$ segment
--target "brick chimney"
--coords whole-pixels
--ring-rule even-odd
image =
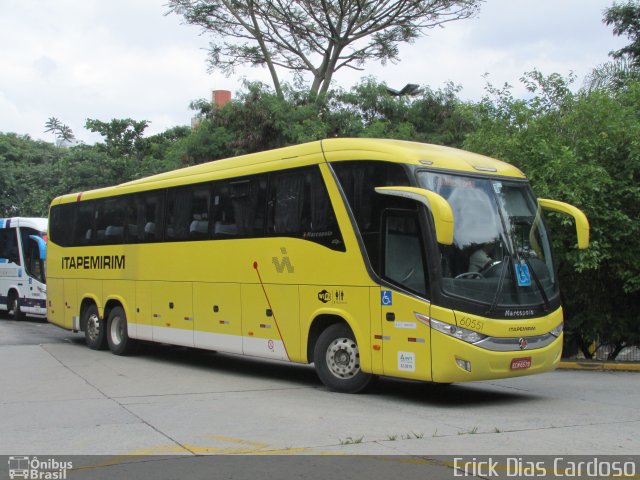
[[[219,107],[222,107],[231,100],[231,92],[227,90],[212,90],[212,103]]]

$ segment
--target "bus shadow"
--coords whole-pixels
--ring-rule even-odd
[[[386,378],[381,378],[368,392],[384,398],[401,400],[405,402],[413,402],[422,406],[426,404],[440,407],[453,408],[476,406],[491,406],[538,401],[543,397],[534,393],[518,390],[509,390],[498,387],[488,381],[484,382],[449,384],[438,384],[427,382],[419,382]]]
[[[145,344],[138,355],[152,358],[163,363],[181,365],[186,367],[218,372],[231,375],[237,375],[247,378],[283,380],[302,387],[321,387],[320,382],[312,366],[271,360],[254,357],[244,356],[191,348],[159,344]]]
[[[306,388],[314,388],[328,392],[328,390],[319,380],[312,365],[295,364],[258,358],[164,345],[144,345],[141,355],[150,356],[159,361],[228,374],[267,380],[271,379],[280,381],[284,379],[294,385]],[[461,407],[508,404],[539,400],[541,396],[520,390],[508,390],[487,382],[464,383],[447,385],[388,378],[382,377],[377,379],[361,395],[371,396],[425,405],[454,408]]]
[[[177,365],[200,370],[263,380],[286,381],[293,387],[312,388],[334,395],[342,394],[330,392],[319,380],[312,365],[305,365],[258,358],[162,344],[143,344],[137,357],[150,358],[157,362],[169,365]],[[486,406],[539,401],[543,396],[521,390],[503,388],[489,382],[458,383],[449,385],[381,377],[375,380],[361,395],[423,406],[435,406],[449,408],[456,408],[474,406]],[[69,340],[74,345],[85,348],[84,337],[76,336]]]

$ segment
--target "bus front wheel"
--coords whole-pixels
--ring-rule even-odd
[[[9,300],[9,304],[8,313],[14,320],[18,321],[23,320],[25,316],[20,307],[20,301],[18,295],[14,292],[10,296]]]
[[[341,323],[330,326],[320,334],[314,349],[314,362],[316,371],[321,381],[331,390],[343,393],[357,393],[366,388],[372,380],[373,376],[362,371],[360,367],[360,356],[358,346],[353,333],[347,325]]]
[[[128,355],[134,353],[137,347],[137,343],[135,340],[128,337],[127,319],[123,308],[118,306],[112,309],[109,315],[107,323],[107,338],[110,351],[117,355]]]
[[[83,315],[84,318],[82,322],[84,326],[85,340],[88,347],[94,350],[104,350],[107,346],[104,321],[100,319],[97,307],[94,305],[90,305],[84,310]]]

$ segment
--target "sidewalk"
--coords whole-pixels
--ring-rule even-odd
[[[566,359],[568,360],[561,360],[557,369],[583,370],[602,371],[629,371],[640,372],[640,362],[618,362],[612,361],[590,360],[584,359],[572,360]]]

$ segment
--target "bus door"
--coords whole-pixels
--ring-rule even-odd
[[[381,274],[384,279],[400,288],[380,287],[381,331],[381,341],[383,357],[383,370],[385,375],[424,380],[431,379],[430,332],[428,322],[430,303],[424,299],[428,290],[424,249],[420,237],[420,230],[417,212],[412,210],[389,209],[384,212],[382,220],[382,245]]]
[[[151,295],[153,330],[153,341],[185,346],[193,347],[194,343],[193,336],[193,311],[192,286],[191,282],[167,282],[159,281],[154,283]]]

